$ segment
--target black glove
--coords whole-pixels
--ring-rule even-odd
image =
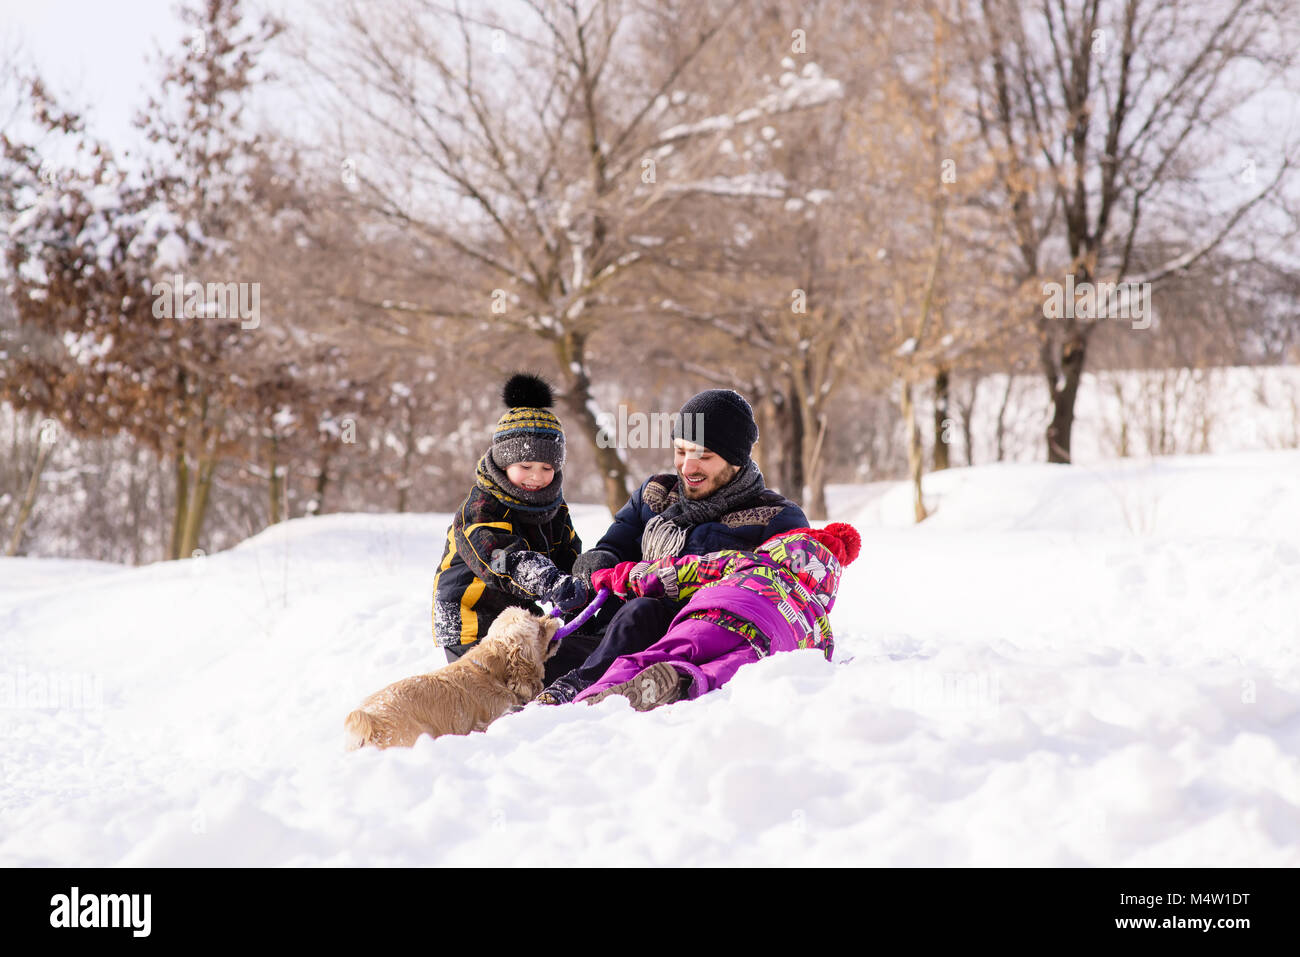
[[[566,575],[561,577],[548,593],[544,596],[544,600],[552,604],[564,614],[568,614],[586,606],[590,599],[589,588],[577,577]]]
[[[601,569],[611,568],[618,564],[620,559],[612,553],[602,549],[594,549],[583,553],[576,558],[573,565],[572,575],[580,580],[590,589],[592,574]]]

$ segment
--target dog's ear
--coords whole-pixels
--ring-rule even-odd
[[[538,621],[537,638],[537,651],[539,660],[544,662],[554,655],[558,650],[560,643],[553,640],[553,636],[561,625],[560,619],[548,615]]]
[[[507,650],[504,682],[507,688],[519,701],[526,702],[536,696],[542,689],[542,667],[524,647],[515,646]]]

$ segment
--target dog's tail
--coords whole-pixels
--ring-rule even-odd
[[[351,712],[345,719],[346,743],[346,749],[350,751],[358,749],[368,743],[372,743],[378,726],[372,715],[365,711],[359,709]]]

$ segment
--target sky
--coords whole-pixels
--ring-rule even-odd
[[[94,136],[106,140],[118,155],[134,152],[141,135],[132,127],[132,118],[145,105],[149,92],[157,88],[161,70],[159,51],[183,49],[190,38],[176,11],[180,0],[0,0],[0,64],[16,55],[19,62],[35,68],[64,103],[83,113]],[[1269,143],[1282,135],[1294,137],[1300,124],[1300,99],[1290,90],[1277,90],[1274,96],[1261,96],[1241,117],[1249,127],[1266,132]],[[309,23],[329,7],[323,0],[246,0],[249,14],[271,11],[292,22],[305,13]],[[250,111],[258,115],[274,115],[277,127],[299,121],[301,102],[289,100],[283,88],[261,91],[262,105]],[[1250,152],[1242,152],[1219,164],[1225,176],[1238,173]],[[9,115],[10,103],[0,101],[0,123]],[[1271,175],[1272,169],[1263,168],[1260,176]],[[1224,183],[1231,190],[1237,183]]]
[[[174,0],[0,0],[0,50],[11,55],[16,51],[19,61],[35,67],[57,94],[84,111],[91,127],[118,149],[124,149],[137,140],[130,121],[146,101],[148,90],[155,85],[160,69],[155,56],[158,47],[182,45],[185,41],[183,26],[174,10]]]
[[[159,52],[183,49],[190,39],[177,11],[181,0],[0,0],[0,63],[15,57],[21,64],[36,69],[64,103],[81,111],[94,134],[106,140],[118,154],[131,151],[141,140],[131,121],[158,86],[162,71]],[[246,0],[244,6],[251,15],[269,11],[286,18],[307,7],[311,0]],[[0,104],[0,123],[8,114],[8,103]]]

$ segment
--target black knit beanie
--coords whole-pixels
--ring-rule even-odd
[[[759,433],[751,406],[739,393],[728,389],[710,389],[697,394],[688,400],[674,418],[673,436],[699,445],[721,456],[732,465],[741,466],[746,463]]]
[[[527,461],[545,462],[556,469],[562,468],[565,458],[565,436],[559,420],[550,409],[554,402],[551,386],[539,377],[525,372],[510,376],[503,389],[502,398],[508,408],[495,425],[490,455],[496,465],[503,470],[515,463]]]

